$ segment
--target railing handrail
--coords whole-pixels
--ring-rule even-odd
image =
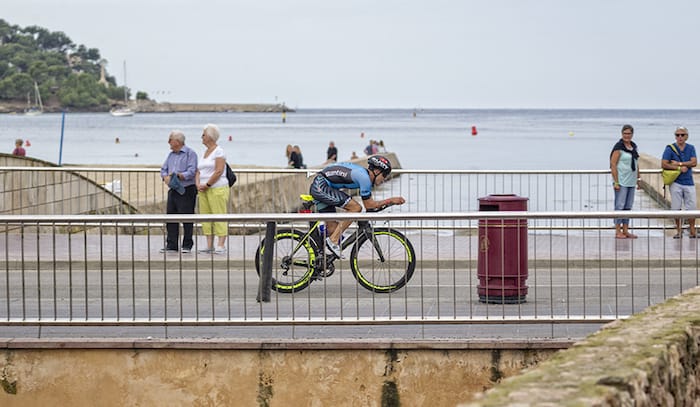
[[[317,220],[348,220],[353,221],[364,220],[377,221],[428,220],[465,220],[498,219],[610,219],[622,217],[626,218],[653,219],[700,218],[700,210],[677,211],[669,210],[655,210],[653,211],[607,211],[585,212],[552,212],[506,211],[447,212],[437,213],[429,212],[407,213],[384,213],[380,214],[372,213],[290,213],[225,214],[211,215],[198,214],[192,215],[164,214],[148,215],[117,214],[111,215],[0,215],[0,223],[66,223],[89,222],[93,223],[108,222],[118,222],[123,223],[151,221],[156,222],[181,222],[222,221],[241,222],[255,221],[270,222],[287,222]]]
[[[572,169],[554,170],[522,170],[486,169],[480,170],[466,169],[462,170],[416,169],[395,169],[391,172],[398,174],[507,174],[554,174],[558,175],[567,174],[609,174],[611,169],[588,169],[576,170]],[[21,166],[0,166],[0,171],[15,171],[84,172],[88,171],[93,172],[159,172],[161,168],[156,166],[144,167],[100,167],[78,166],[43,167]],[[317,172],[323,167],[315,168],[300,169],[286,168],[250,168],[236,167],[234,171],[242,173],[303,173],[312,174]],[[640,169],[640,173],[645,174],[660,174],[662,169],[658,169]]]

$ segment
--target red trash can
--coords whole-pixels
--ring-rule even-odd
[[[516,304],[525,302],[528,288],[526,284],[528,272],[527,219],[480,219],[478,225],[478,244],[479,242],[477,273],[479,280],[477,288],[480,302],[503,304]],[[486,197],[479,198],[479,211],[527,211],[528,198],[520,197],[512,194],[490,195]]]

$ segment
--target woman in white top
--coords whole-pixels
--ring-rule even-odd
[[[198,161],[198,169],[196,175],[196,182],[198,193],[200,214],[226,214],[229,196],[229,187],[225,169],[226,163],[226,157],[223,149],[217,144],[220,134],[218,127],[212,124],[208,124],[203,128],[202,141],[206,149]],[[207,239],[207,248],[199,251],[205,253],[226,254],[226,241],[228,233],[228,222],[202,222],[202,231]],[[218,243],[216,249],[214,245],[214,235],[218,236]]]

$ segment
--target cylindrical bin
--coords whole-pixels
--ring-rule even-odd
[[[478,242],[479,246],[477,272],[479,283],[477,287],[480,302],[503,304],[516,304],[525,302],[528,288],[526,284],[528,273],[527,219],[480,219],[478,225]],[[527,204],[528,198],[520,197],[513,194],[491,195],[479,199],[479,211],[527,211]]]

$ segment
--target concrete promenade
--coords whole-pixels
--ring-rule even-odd
[[[156,234],[149,235],[99,234],[92,230],[85,233],[80,232],[71,234],[60,233],[54,234],[46,233],[38,234],[26,231],[20,235],[14,233],[0,234],[0,248],[8,251],[0,256],[0,262],[37,261],[59,262],[78,261],[103,261],[112,262],[117,259],[132,262],[181,261],[188,264],[195,262],[225,261],[240,262],[253,261],[257,247],[264,236],[264,229],[260,233],[244,236],[231,234],[228,238],[228,253],[224,255],[202,255],[195,250],[191,253],[159,253],[159,249],[164,246],[164,235]],[[530,261],[584,261],[591,264],[601,262],[610,266],[620,260],[651,261],[673,260],[696,261],[696,254],[700,239],[689,239],[686,231],[683,239],[671,239],[672,229],[668,229],[665,234],[658,230],[636,230],[639,239],[614,239],[614,230],[588,231],[555,231],[551,233],[530,232],[528,236],[528,256]],[[415,231],[403,231],[415,248],[418,262],[453,261],[476,261],[478,257],[478,239],[476,235],[468,235],[437,233],[431,230]],[[196,237],[196,248],[205,248],[204,237]]]

